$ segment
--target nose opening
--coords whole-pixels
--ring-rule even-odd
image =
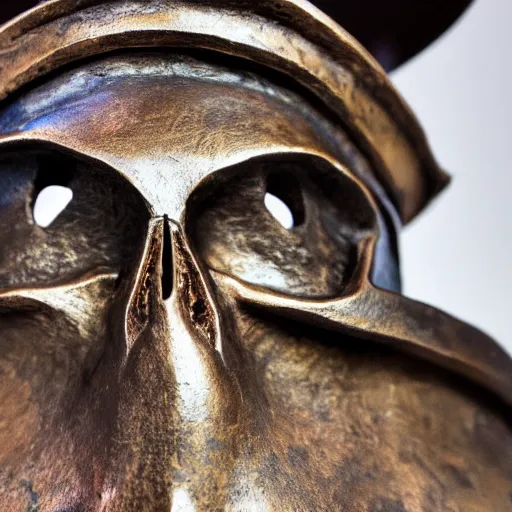
[[[163,233],[162,265],[162,292],[163,300],[169,299],[173,290],[173,259],[172,248],[171,233],[167,214],[164,218]]]

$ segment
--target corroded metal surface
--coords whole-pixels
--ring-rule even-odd
[[[303,1],[249,2],[94,1],[46,3],[1,30],[0,215],[0,509],[50,511],[282,510],[287,511],[508,511],[512,506],[512,362],[493,340],[468,325],[400,295],[395,231],[416,215],[448,180],[436,165],[417,122],[379,68],[358,44],[319,12]],[[73,203],[47,228],[35,223],[33,209],[39,192],[52,183],[73,189]],[[267,192],[278,196],[289,205],[296,225],[286,230],[264,206]]]

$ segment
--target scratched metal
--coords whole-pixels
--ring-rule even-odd
[[[324,15],[304,1],[53,1],[47,2],[0,30],[0,510],[42,512],[191,511],[504,512],[512,509],[512,359],[489,337],[459,320],[401,295],[396,238],[401,225],[412,220],[449,181],[435,162],[418,123],[381,70],[360,45]],[[33,210],[36,197],[47,185],[63,185],[73,190],[73,201],[48,228],[36,225]],[[286,230],[265,207],[265,193],[273,193],[289,206],[296,224]]]

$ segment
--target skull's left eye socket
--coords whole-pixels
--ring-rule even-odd
[[[23,147],[0,157],[0,220],[2,227],[0,234],[0,290],[22,287],[57,285],[98,270],[114,272],[121,272],[130,265],[144,239],[149,218],[149,214],[142,198],[134,188],[113,170],[99,164],[53,150]]]
[[[303,155],[289,155],[256,159],[219,172],[212,182],[204,184],[189,201],[187,224],[199,254],[210,269],[230,275],[250,283],[296,296],[311,297],[326,297],[339,296],[350,281],[358,261],[358,248],[360,241],[377,232],[376,213],[368,198],[358,184],[323,160]]]

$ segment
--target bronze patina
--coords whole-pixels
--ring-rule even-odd
[[[413,219],[449,181],[434,160],[420,127],[377,63],[337,24],[303,0],[182,0],[52,0],[0,28],[0,510],[16,512],[191,511],[504,512],[512,510],[512,360],[493,340],[465,323],[401,295],[396,237],[399,227]],[[69,187],[75,196],[69,206],[48,228],[36,224],[33,209],[39,193],[51,184]],[[294,226],[286,230],[264,206],[267,192],[285,201],[294,216]]]

